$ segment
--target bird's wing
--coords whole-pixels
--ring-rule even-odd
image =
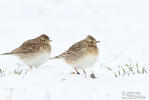
[[[29,40],[23,43],[22,45],[11,52],[12,54],[21,53],[33,53],[39,50],[40,49],[39,42],[37,40],[33,39],[32,39],[30,40]]]
[[[74,44],[66,51],[59,56],[60,57],[68,58],[74,56],[80,56],[84,53],[85,49],[82,44],[81,41],[79,42]]]

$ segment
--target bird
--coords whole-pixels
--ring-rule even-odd
[[[86,75],[85,69],[89,67],[93,66],[93,64],[97,61],[99,53],[98,46],[97,48],[97,43],[101,42],[99,41],[97,41],[93,36],[89,35],[86,38],[74,44],[67,50],[58,56],[56,56],[53,58],[50,59],[63,59],[64,61],[75,69],[76,73],[74,71],[73,74],[79,74],[81,73],[77,70],[80,69],[84,71],[82,72]]]
[[[50,42],[53,40],[50,40],[50,39],[47,35],[43,34],[33,39],[28,40],[24,42],[21,46],[15,49],[10,52],[2,54],[0,55],[12,55],[18,57],[20,60],[21,61],[25,64],[29,66],[30,68],[34,67],[38,67],[39,66],[47,61],[48,61],[49,57],[51,53],[51,49]]]

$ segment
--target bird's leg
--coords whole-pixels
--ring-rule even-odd
[[[78,75],[79,74],[80,74],[76,68],[74,66],[74,68]]]
[[[77,73],[73,72],[69,73],[72,74],[80,74],[76,68],[74,66],[74,68]]]
[[[85,76],[87,75],[84,69],[83,70],[83,74],[84,72]]]
[[[32,66],[29,65],[29,68],[32,69]]]

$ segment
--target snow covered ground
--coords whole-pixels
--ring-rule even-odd
[[[52,44],[52,57],[61,53],[74,43],[83,39],[89,34],[94,36],[96,39],[102,41],[98,46],[100,50],[100,56],[96,64],[92,68],[88,68],[87,71],[88,76],[86,78],[83,74],[79,75],[70,75],[69,73],[73,71],[71,67],[61,60],[50,60],[38,68],[27,71],[27,74],[15,75],[12,72],[20,66],[24,70],[28,70],[28,67],[22,64],[17,58],[10,56],[0,56],[0,68],[5,70],[7,74],[0,78],[0,100],[124,100],[134,98],[131,100],[149,100],[149,91],[148,87],[149,79],[149,74],[137,74],[115,78],[113,73],[108,70],[105,66],[109,67],[117,73],[118,65],[128,64],[130,58],[135,65],[137,61],[140,67],[145,66],[148,70],[149,62],[149,39],[148,41],[149,33],[149,1],[147,0],[83,0],[4,0],[0,0],[0,47],[0,53],[8,52],[19,46],[23,42],[44,33],[48,35],[53,40]],[[90,74],[93,71],[97,78],[95,79],[90,78]]]

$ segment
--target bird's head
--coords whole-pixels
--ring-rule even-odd
[[[93,36],[89,35],[88,35],[86,39],[85,39],[89,45],[97,46],[95,45],[101,41],[97,41]]]
[[[48,43],[52,41],[51,39],[50,41],[50,39],[47,35],[43,34],[39,36],[39,40],[45,43]]]

